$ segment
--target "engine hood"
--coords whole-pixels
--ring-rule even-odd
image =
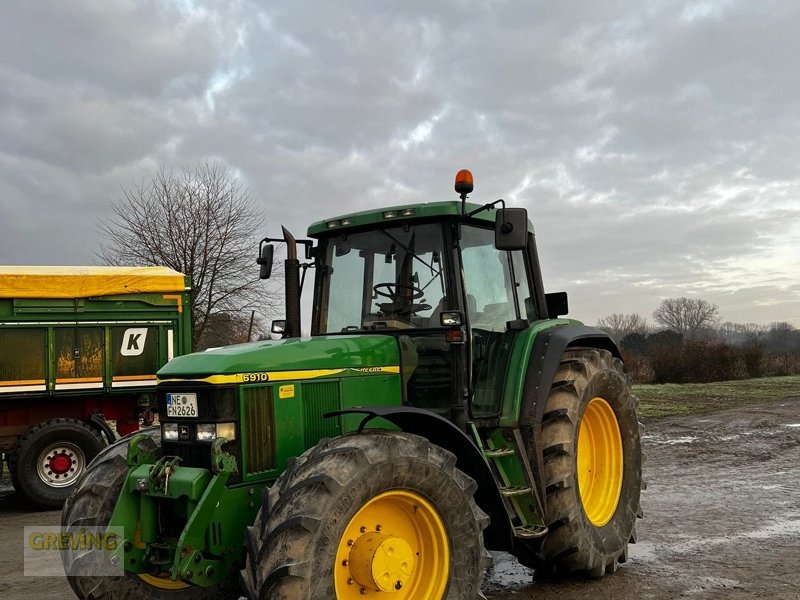
[[[188,378],[202,378],[214,375],[229,375],[243,373],[257,373],[322,369],[361,369],[373,367],[397,367],[400,363],[398,344],[394,337],[381,335],[338,335],[263,341],[229,346],[190,354],[174,358],[158,372],[159,379]]]

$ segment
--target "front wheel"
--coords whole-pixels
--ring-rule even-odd
[[[483,531],[489,520],[474,502],[475,482],[456,468],[453,454],[413,434],[382,431],[370,431],[322,441],[293,462],[265,495],[262,510],[246,534],[248,558],[241,577],[251,600],[353,600],[366,597],[399,600],[470,600],[482,597],[479,584],[490,559],[483,545]]]
[[[642,456],[636,397],[632,396],[620,361],[604,350],[576,349],[564,353],[550,392],[542,421],[542,445],[544,454],[547,524],[550,532],[540,546],[539,557],[545,569],[562,573],[581,572],[596,577],[616,570],[618,563],[627,560],[627,544],[635,538],[635,522],[640,510],[641,470]]]

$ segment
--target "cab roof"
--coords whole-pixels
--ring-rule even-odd
[[[438,217],[457,216],[461,214],[463,204],[459,201],[444,201],[429,203],[400,205],[345,214],[316,222],[309,226],[307,235],[311,237],[318,237],[323,233],[350,229],[367,225],[380,224]],[[494,223],[495,211],[487,210],[476,214],[472,218]],[[466,203],[466,213],[481,208],[481,204]]]
[[[0,266],[0,298],[81,298],[136,293],[184,292],[188,287],[188,277],[167,267],[115,267],[93,266]]]

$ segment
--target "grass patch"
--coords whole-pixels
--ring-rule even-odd
[[[790,396],[800,396],[800,376],[771,377],[698,384],[633,385],[633,393],[641,399],[640,414],[641,419],[649,419],[677,415],[699,414],[775,401]]]

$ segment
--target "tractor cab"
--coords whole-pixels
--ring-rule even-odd
[[[316,269],[311,336],[366,335],[376,334],[396,337],[400,351],[404,404],[433,411],[461,425],[468,420],[491,419],[500,415],[502,394],[514,336],[532,322],[548,316],[536,252],[533,229],[523,208],[506,208],[502,200],[482,206],[465,202],[471,187],[471,175],[463,170],[457,177],[456,186],[463,201],[401,206],[343,216],[312,224],[308,234],[318,242],[308,253]],[[299,331],[299,327],[280,323],[276,331]],[[296,292],[287,287],[287,299]]]

